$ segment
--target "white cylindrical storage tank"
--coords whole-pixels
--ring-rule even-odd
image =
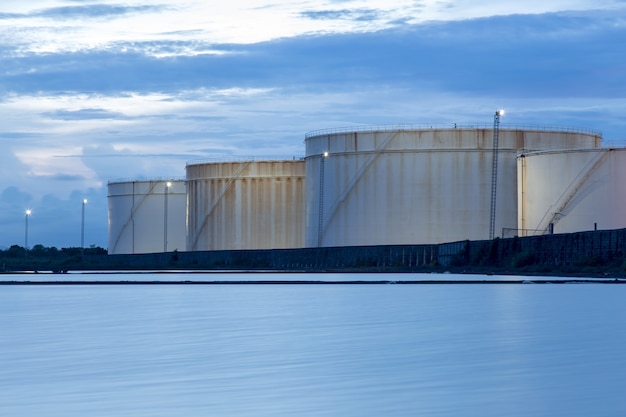
[[[475,240],[489,239],[491,220],[491,197],[493,162],[493,128],[477,128],[452,125],[447,127],[386,127],[326,130],[308,133],[306,137],[307,212],[306,225],[306,245],[310,247],[400,244],[432,244],[470,239]],[[519,149],[596,148],[602,143],[599,132],[575,129],[521,128],[501,127],[499,131],[496,200],[494,229],[499,237],[503,228],[515,228],[517,224],[517,184],[516,157]]]
[[[187,250],[192,251],[239,249],[257,249],[298,248],[304,246],[304,189],[305,183],[304,160],[283,160],[281,161],[262,161],[203,163],[188,164],[186,168],[188,192]]]
[[[184,252],[186,245],[186,231],[185,227],[186,205],[186,189],[184,180],[141,180],[131,181],[109,182],[108,187],[108,254],[130,254],[167,252],[176,250]]]
[[[519,192],[519,205],[518,236],[549,233],[565,233],[599,229],[626,228],[626,148],[600,149],[570,150],[522,153],[518,158]]]

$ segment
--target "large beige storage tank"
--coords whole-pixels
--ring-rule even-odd
[[[332,246],[406,244],[431,244],[469,239],[475,240],[488,239],[490,234],[493,139],[493,128],[455,125],[442,126],[393,126],[335,129],[312,132],[306,135],[307,214],[306,225],[306,246]],[[557,148],[588,149],[600,147],[601,141],[600,132],[559,128],[503,127],[499,128],[499,140],[496,213],[494,227],[498,237],[502,228],[517,227],[517,185],[516,156],[519,149],[553,149]]]
[[[185,218],[186,214],[186,189],[184,180],[142,180],[132,181],[109,182],[108,187],[108,254],[126,254],[153,253],[177,250],[184,251],[186,246]]]
[[[256,161],[188,164],[186,168],[188,191],[188,223],[187,250],[192,251],[243,249],[299,248],[304,246],[304,160],[283,160],[281,161]]]
[[[537,152],[522,153],[518,158],[519,194],[518,198],[519,206],[518,235],[523,236],[553,232],[564,233],[598,229],[614,229],[626,227],[626,149],[622,148],[612,149],[591,149]]]

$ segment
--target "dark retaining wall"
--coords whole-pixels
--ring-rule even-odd
[[[527,263],[560,266],[584,263],[607,263],[623,257],[626,252],[626,229],[591,231],[566,234],[560,234],[490,240],[457,242],[439,245],[439,262],[443,265],[465,264],[472,265],[482,264],[497,265],[507,261],[523,263],[525,258]]]
[[[216,269],[271,269],[308,271],[313,270],[382,267],[415,267],[436,264],[438,257],[438,245],[398,245],[394,246],[334,247],[290,249],[258,250],[236,250],[193,252],[180,252],[132,255],[108,255],[104,257],[85,257],[85,261],[91,264],[105,263],[112,268],[153,269],[157,268]]]
[[[355,269],[390,268],[416,270],[426,266],[500,265],[504,262],[514,262],[553,265],[567,265],[587,260],[591,262],[609,262],[626,254],[626,229],[597,231],[478,241],[465,241],[434,245],[403,245],[257,250],[238,250],[195,252],[179,252],[127,255],[85,256],[83,266],[87,269],[260,269],[303,271],[318,271]]]

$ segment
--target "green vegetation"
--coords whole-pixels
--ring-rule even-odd
[[[106,255],[107,251],[102,248],[93,246],[86,248],[75,247],[58,249],[55,247],[46,247],[42,245],[36,245],[29,249],[16,245],[12,245],[8,250],[0,250],[0,271],[3,272],[32,270],[33,271],[48,271],[63,272],[69,269],[76,269],[85,263],[85,257],[92,255]]]

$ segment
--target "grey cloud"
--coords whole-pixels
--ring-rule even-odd
[[[104,51],[26,57],[6,61],[7,66],[24,69],[21,73],[0,74],[0,90],[17,92],[46,91],[97,91],[103,94],[120,94],[126,91],[151,91],[184,92],[178,100],[204,100],[195,90],[204,89],[280,87],[282,94],[297,91],[329,91],[377,88],[393,85],[414,90],[427,86],[434,90],[490,94],[516,94],[526,96],[595,96],[622,97],[626,92],[622,78],[624,63],[621,44],[626,28],[617,24],[621,18],[588,14],[515,15],[455,22],[442,22],[414,25],[371,33],[297,37],[248,45],[221,45],[213,46],[233,53],[221,55],[208,54],[157,59],[140,51],[207,48],[194,42],[139,42]],[[83,110],[83,113],[57,113],[50,116],[68,119],[116,117],[120,115]],[[120,52],[129,48],[135,52]]]
[[[24,139],[31,139],[40,138],[44,136],[44,134],[40,133],[27,132],[7,131],[4,132],[0,131],[0,140],[3,139],[15,139],[19,140]]]
[[[303,17],[314,20],[343,20],[366,21],[373,21],[379,19],[384,15],[380,10],[372,9],[341,9],[339,10],[317,10],[305,11],[299,14]]]
[[[15,19],[25,19],[37,17],[60,19],[78,19],[101,18],[112,18],[128,14],[158,12],[168,9],[166,6],[158,5],[146,5],[136,6],[120,5],[98,4],[89,4],[91,5],[57,7],[37,10],[26,13],[0,13],[0,20]]]
[[[67,121],[78,120],[110,119],[123,119],[128,117],[118,112],[113,112],[101,109],[93,108],[85,108],[87,109],[73,110],[61,110],[43,113],[42,115],[53,119],[58,119]]]
[[[52,180],[66,182],[74,182],[81,181],[85,180],[84,176],[76,175],[61,174],[51,175],[50,178]]]
[[[32,200],[32,196],[28,193],[22,191],[18,188],[14,186],[9,186],[3,190],[0,194],[0,202],[5,203],[9,203],[18,204],[20,208],[30,201]]]

